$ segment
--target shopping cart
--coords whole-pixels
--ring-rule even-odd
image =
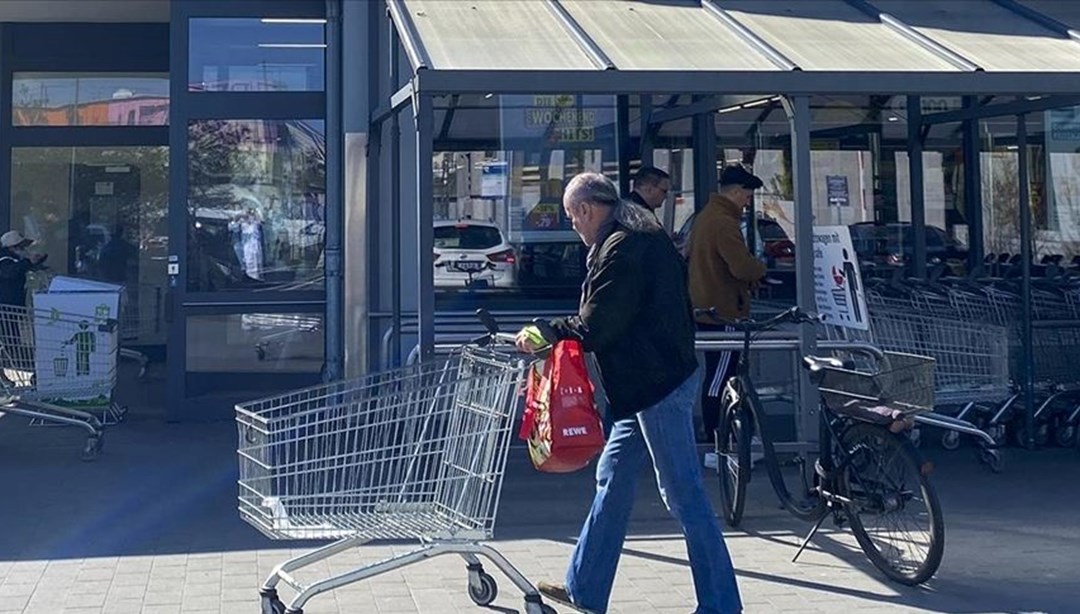
[[[0,412],[29,418],[32,424],[74,425],[87,431],[87,439],[83,451],[83,460],[93,460],[101,451],[103,440],[103,420],[85,409],[108,404],[116,379],[116,353],[115,336],[118,323],[114,320],[94,321],[57,312],[3,305],[0,313]]]
[[[322,335],[322,318],[318,315],[296,314],[244,314],[242,323],[245,330],[266,331],[260,337],[254,348],[258,360],[263,361],[276,352],[281,352],[290,342],[307,335],[310,339]]]
[[[236,411],[239,433],[239,511],[243,519],[272,539],[334,539],[334,543],[278,564],[260,591],[264,614],[300,614],[305,604],[318,594],[443,554],[457,554],[467,562],[469,596],[481,607],[493,602],[498,591],[495,579],[483,570],[480,555],[493,562],[524,594],[527,614],[554,614],[528,580],[497,550],[480,542],[492,538],[513,423],[529,362],[524,357],[495,347],[489,341],[508,338],[491,333],[481,345],[470,344],[445,357],[349,381],[338,382],[237,406]],[[291,574],[295,571],[375,539],[420,541],[418,548],[383,561],[304,585]],[[286,609],[278,594],[279,582],[297,591]]]

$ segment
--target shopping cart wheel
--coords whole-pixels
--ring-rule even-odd
[[[99,434],[87,438],[82,455],[82,460],[88,462],[96,459],[103,447],[103,434],[99,433]]]
[[[989,469],[994,473],[1002,473],[1004,469],[1004,460],[999,450],[985,448],[981,448],[979,458],[982,463],[986,464]]]
[[[481,606],[486,606],[494,602],[498,594],[498,588],[495,579],[490,575],[485,572],[481,571],[478,576],[479,580],[479,586],[476,586],[470,581],[468,589],[469,595],[476,605]]]
[[[1065,448],[1074,446],[1076,435],[1076,426],[1071,424],[1059,424],[1054,430],[1053,439],[1056,446]]]
[[[286,614],[286,608],[284,604],[279,598],[276,589],[260,589],[261,610],[260,614]]]
[[[945,432],[942,436],[941,440],[941,444],[944,449],[950,451],[956,451],[960,446],[960,432],[950,430]]]
[[[1050,430],[1048,425],[1044,423],[1035,425],[1033,443],[1036,448],[1041,448],[1046,446],[1050,438]],[[1026,426],[1022,425],[1018,425],[1014,435],[1016,444],[1020,447],[1027,447],[1028,443],[1028,432]]]

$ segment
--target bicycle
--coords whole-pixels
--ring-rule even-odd
[[[751,341],[762,332],[772,330],[785,323],[819,323],[818,318],[795,307],[761,323],[753,320],[723,321],[713,309],[694,311],[697,317],[709,317],[743,334],[743,350],[739,357],[736,374],[727,380],[722,393],[721,418],[715,435],[722,506],[726,523],[735,528],[741,522],[751,473],[751,440],[756,431],[771,484],[785,509],[799,519],[814,523],[792,560],[796,561],[829,515],[838,526],[849,523],[859,545],[873,564],[891,580],[907,585],[919,585],[932,577],[939,567],[944,551],[944,525],[938,497],[928,478],[929,468],[904,432],[913,426],[912,414],[933,409],[933,359],[881,351],[870,358],[880,367],[873,374],[855,370],[855,362],[829,357],[803,356],[802,365],[823,397],[819,407],[819,457],[814,465],[812,485],[803,474],[803,494],[797,498],[788,490],[774,446],[763,420],[765,413],[750,376]],[[924,525],[925,540],[909,528]],[[902,520],[901,515],[911,510],[914,520]],[[802,469],[806,459],[799,455],[795,461]]]

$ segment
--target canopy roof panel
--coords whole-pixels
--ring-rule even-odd
[[[418,79],[414,86],[433,93],[465,92],[702,93],[793,93],[1022,94],[1027,93],[1074,94],[1080,71],[1080,0],[554,0],[385,0]]]
[[[875,0],[874,6],[898,18],[913,28],[963,56],[987,71],[1080,72],[1080,44],[1068,38],[993,2],[974,2],[970,0]],[[1075,2],[1056,2],[1055,5],[1076,4]]]
[[[583,27],[620,70],[689,70],[772,71],[780,69],[750,43],[739,37],[696,0],[656,2],[634,2],[603,0],[563,0],[562,4],[574,20]]]
[[[932,51],[909,40],[893,29],[841,0],[807,0],[779,3],[756,0],[720,0],[716,3],[804,70],[823,71],[959,71],[957,67]]]
[[[595,65],[545,3],[531,0],[409,0],[404,4],[420,38],[420,43],[432,62],[431,69],[511,69],[516,70],[565,69],[594,69]]]

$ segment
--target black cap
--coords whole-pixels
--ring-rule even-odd
[[[747,189],[754,190],[761,188],[764,185],[762,180],[748,171],[743,166],[736,164],[725,166],[720,176],[719,183],[721,187],[732,185],[737,185]]]

